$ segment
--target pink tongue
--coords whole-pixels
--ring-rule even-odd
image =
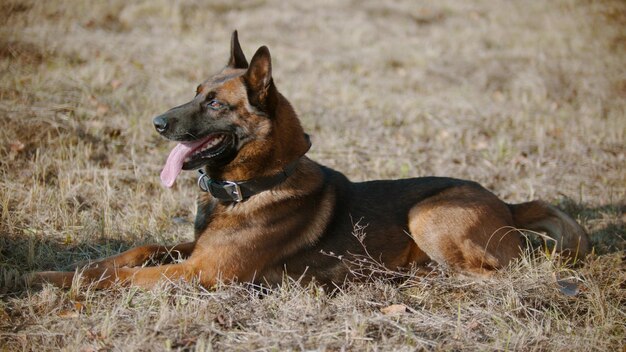
[[[180,173],[182,169],[185,158],[189,156],[195,149],[206,141],[207,139],[191,143],[181,143],[175,146],[175,147],[170,153],[163,169],[160,175],[161,180],[163,185],[169,188],[172,187],[177,177]]]

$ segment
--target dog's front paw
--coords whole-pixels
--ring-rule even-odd
[[[11,292],[18,292],[24,289],[25,285],[24,274],[17,270],[11,269],[6,269],[4,270],[0,270],[0,294],[3,294]]]

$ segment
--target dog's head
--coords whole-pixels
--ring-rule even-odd
[[[289,104],[276,89],[271,76],[271,59],[269,49],[264,46],[258,49],[249,65],[241,48],[236,31],[232,34],[230,58],[226,67],[197,87],[195,97],[188,103],[175,107],[153,119],[154,126],[159,133],[168,139],[180,142],[171,152],[161,176],[164,185],[171,187],[180,171],[206,167],[212,178],[243,180],[273,172],[305,153],[308,148],[308,143],[295,113]]]

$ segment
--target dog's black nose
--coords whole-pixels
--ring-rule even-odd
[[[156,129],[159,133],[162,133],[166,131],[168,127],[168,122],[166,118],[162,116],[158,116],[153,119],[153,123]]]

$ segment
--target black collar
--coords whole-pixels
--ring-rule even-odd
[[[233,202],[241,202],[252,196],[275,187],[285,181],[289,176],[293,174],[301,158],[299,158],[285,167],[280,173],[273,175],[239,182],[231,181],[219,181],[210,179],[206,173],[201,169],[197,170],[200,174],[198,181],[199,188],[204,192],[209,192],[214,197],[221,201]]]

